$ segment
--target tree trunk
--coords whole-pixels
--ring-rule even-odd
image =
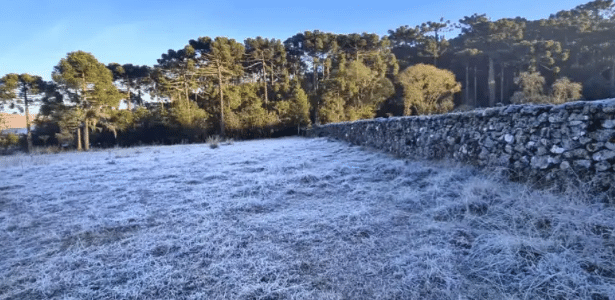
[[[505,67],[501,66],[501,70],[500,87],[500,102],[503,106],[504,102],[504,68]]]
[[[128,92],[127,107],[129,111],[132,111],[132,106],[131,95],[131,91],[129,90]]]
[[[32,137],[30,121],[29,106],[27,95],[27,91],[24,91],[25,111],[26,116],[27,136],[27,152],[31,154],[33,146],[32,143]]]
[[[318,83],[317,74],[317,59],[314,59],[313,66],[313,89],[315,94],[318,88],[317,83]]]
[[[184,76],[184,95],[186,100],[186,104],[188,100],[189,102],[189,91],[188,84],[186,76]]]
[[[128,110],[131,111],[132,109],[131,89],[131,88],[130,84],[127,78],[125,77],[126,84],[128,92],[127,105]]]
[[[86,118],[84,129],[83,127],[84,133],[84,150],[87,151],[89,150],[89,122]]]
[[[77,150],[80,151],[82,150],[81,132],[81,128],[79,127],[77,127]]]
[[[220,133],[221,137],[224,137],[225,135],[224,113],[223,90],[222,81],[222,76],[220,67],[218,64],[218,82],[219,86],[220,102]]]
[[[477,68],[475,65],[474,70],[474,107],[477,107]]]
[[[470,100],[469,93],[469,63],[466,63],[465,70],[465,92],[464,90],[465,97],[464,101],[466,105],[469,105]]]
[[[87,118],[84,122],[83,135],[84,139],[84,143],[83,147],[85,151],[89,150],[89,138],[88,125],[88,121]],[[87,92],[87,85],[85,79],[85,75],[86,74],[82,73],[82,81],[83,99],[82,99],[84,103],[81,105],[86,105],[87,98],[86,94]]]
[[[438,30],[436,30],[435,33],[435,38],[436,46],[434,56],[434,67],[438,68],[437,67],[437,62],[439,51],[439,39]]]
[[[317,94],[317,88],[318,90],[317,83],[317,68],[316,59],[314,59],[313,72],[313,81],[314,97],[316,97],[317,101],[315,109],[315,118],[314,122],[317,126],[318,125],[320,124],[319,119],[319,108],[320,100]]]
[[[194,121],[193,120],[193,116],[191,108],[189,101],[189,91],[187,79],[188,78],[184,77],[184,85],[186,101],[185,103],[187,106],[190,119],[190,122]]]
[[[610,95],[611,97],[615,97],[615,57],[611,59],[613,64],[611,69],[610,84]]]
[[[495,106],[496,96],[496,84],[494,72],[494,65],[492,57],[489,57],[489,62],[488,79],[489,99],[489,104],[490,108]]]
[[[267,108],[268,100],[268,88],[267,81],[266,64],[263,58],[261,61],[262,62],[263,70],[264,91],[264,97],[265,105]],[[273,82],[272,83],[273,85]]]

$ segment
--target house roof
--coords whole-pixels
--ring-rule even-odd
[[[25,115],[12,114],[4,113],[0,113],[0,120],[4,120],[5,122],[3,125],[0,121],[0,129],[19,128],[26,128],[26,119]],[[33,127],[32,121],[36,118],[36,114],[31,114],[30,117],[31,126]]]

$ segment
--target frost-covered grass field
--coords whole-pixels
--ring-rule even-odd
[[[324,139],[285,138],[272,140],[238,142],[213,149],[204,144],[117,149],[85,153],[0,157],[0,299],[468,299],[615,299],[615,208],[593,203],[580,191],[563,196],[536,191],[466,167],[407,161],[366,149]]]

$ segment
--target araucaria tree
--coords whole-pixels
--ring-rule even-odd
[[[89,150],[89,130],[94,128],[102,119],[109,115],[104,113],[112,107],[118,107],[122,95],[113,84],[113,77],[111,71],[103,64],[99,62],[92,54],[82,51],[78,51],[70,53],[57,64],[52,74],[53,79],[64,93],[66,93],[75,104],[77,108],[83,109],[84,113],[81,121],[83,130],[84,146],[85,150]]]
[[[456,81],[453,73],[447,70],[439,69],[431,65],[417,64],[401,72],[398,76],[399,83],[403,86],[404,104],[404,115],[443,113],[452,110],[454,106],[453,99],[454,94],[461,91],[461,85]]]
[[[14,74],[12,73],[0,78],[0,101],[4,102],[8,101],[12,107],[16,107],[21,110],[25,110],[27,133],[27,149],[30,153],[32,149],[31,119],[30,118],[29,107],[36,96],[38,96],[42,93],[40,88],[44,83],[41,77],[28,74]]]
[[[286,49],[280,40],[263,38],[259,36],[255,39],[249,38],[244,41],[246,56],[246,67],[247,71],[253,74],[258,74],[259,80],[262,81],[264,102],[265,106],[268,106],[270,98],[268,93],[269,87],[273,85],[275,81],[276,73],[280,73],[276,68],[283,67],[286,63]]]
[[[295,79],[292,85],[292,96],[291,100],[278,101],[277,106],[280,117],[284,123],[288,123],[297,126],[298,135],[301,126],[306,126],[311,124],[309,117],[310,107],[307,95],[301,87],[299,81]]]
[[[152,71],[150,67],[127,64],[121,65],[117,63],[112,63],[106,66],[112,71],[113,78],[115,82],[124,88],[127,106],[129,111],[132,111],[134,103],[135,104],[143,105],[143,101],[142,97],[143,91],[148,83],[149,76]]]
[[[197,52],[197,66],[201,74],[205,76],[214,78],[217,83],[220,105],[220,135],[225,137],[224,109],[225,111],[224,96],[224,91],[227,84],[233,79],[239,78],[243,73],[243,67],[241,63],[244,55],[245,50],[244,46],[233,39],[229,39],[225,37],[216,37],[213,41],[208,37],[202,37],[197,40],[190,40],[190,46]]]

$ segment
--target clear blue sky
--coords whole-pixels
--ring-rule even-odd
[[[441,17],[456,22],[463,17],[476,13],[485,13],[494,20],[505,17],[521,16],[530,19],[544,18],[560,10],[569,9],[590,1],[574,0],[520,0],[512,1],[490,0],[469,0],[391,1],[387,0],[357,1],[314,0],[302,1],[242,1],[238,0],[226,1],[167,1],[153,0],[145,1],[125,0],[121,1],[53,0],[4,0],[0,12],[0,76],[7,73],[32,73],[49,80],[54,66],[69,52],[80,50],[90,52],[105,64],[113,62],[154,66],[158,58],[169,49],[181,49],[189,40],[204,36],[226,36],[242,42],[245,38],[259,36],[284,40],[300,32],[318,29],[322,31],[338,33],[368,32],[383,35],[389,30],[404,25],[414,26],[426,21],[437,20]]]

